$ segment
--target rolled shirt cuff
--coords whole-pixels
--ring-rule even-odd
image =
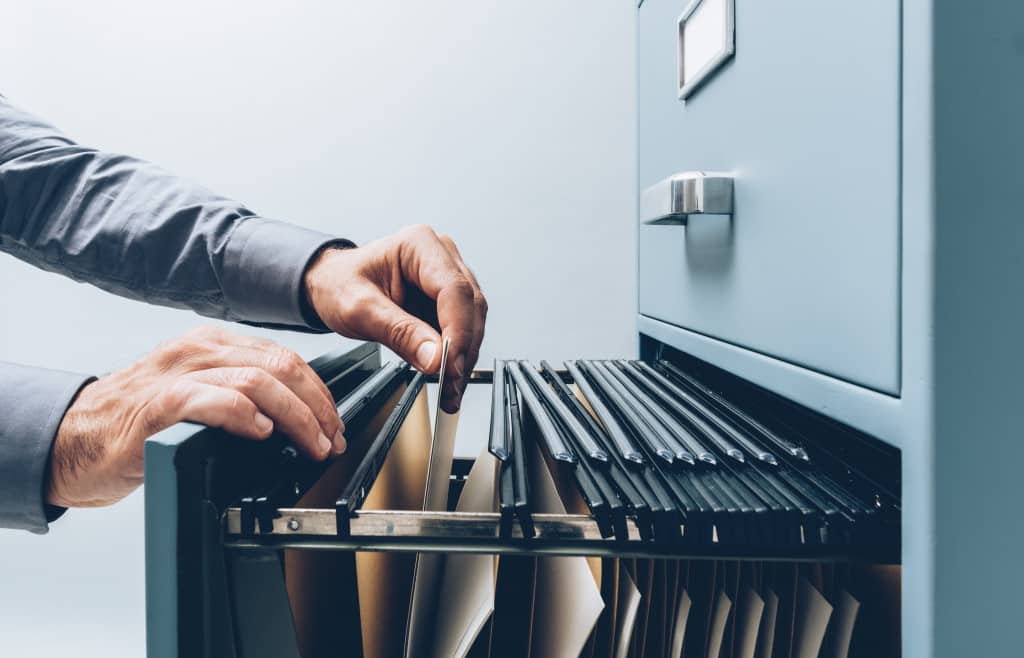
[[[48,532],[48,521],[54,520],[64,510],[46,504],[44,491],[51,449],[66,411],[82,387],[93,380],[92,376],[0,362],[0,527],[27,530],[39,534]]]
[[[314,313],[304,306],[303,274],[313,258],[325,248],[332,246],[351,247],[356,246],[349,241],[284,222],[257,217],[240,221],[226,245],[223,266],[223,289],[227,306],[233,319],[254,324],[298,327],[318,331],[327,330]]]

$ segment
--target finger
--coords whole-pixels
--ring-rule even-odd
[[[474,327],[473,340],[467,353],[465,367],[462,369],[466,375],[473,370],[479,358],[480,350],[484,336],[486,322],[488,310],[488,303],[474,274],[464,261],[454,241],[449,236],[441,235],[440,239],[474,290]]]
[[[451,340],[449,360],[447,366],[465,375],[465,358],[474,339],[474,289],[437,235],[428,227],[414,227],[403,232],[399,261],[404,277],[437,302],[438,321],[443,335]]]
[[[262,413],[271,419],[277,429],[287,435],[300,451],[317,460],[324,459],[333,452],[340,453],[346,446],[342,443],[340,451],[324,433],[313,411],[287,386],[262,368],[250,366],[217,368],[193,373],[188,376],[193,380],[237,391],[252,401]]]
[[[291,389],[314,413],[325,435],[331,438],[337,453],[344,449],[344,425],[337,412],[333,397],[322,380],[298,354],[269,340],[235,334],[213,327],[208,327],[191,332],[190,336],[199,338],[207,342],[208,346],[204,356],[193,359],[192,367],[194,371],[225,367],[261,367]]]
[[[240,392],[189,378],[182,378],[156,396],[153,404],[148,405],[145,412],[146,434],[150,436],[179,422],[189,421],[223,429],[230,433],[241,437],[259,440],[269,437],[273,429],[273,421],[262,413],[253,401]]]
[[[408,313],[378,289],[370,286],[358,291],[350,291],[348,322],[350,329],[357,335],[382,343],[402,358],[422,371],[428,373],[436,371],[440,364],[440,337],[435,329],[422,320]]]
[[[295,353],[272,342],[259,339],[251,339],[247,344],[231,346],[224,356],[225,366],[254,366],[262,368],[291,389],[314,413],[324,433],[336,443],[344,442],[344,425],[339,415],[332,395],[322,380],[304,360]]]

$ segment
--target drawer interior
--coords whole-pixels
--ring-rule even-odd
[[[178,460],[182,494],[195,502],[178,507],[200,512],[182,516],[181,574],[186,586],[182,630],[191,627],[210,655],[265,656],[378,655],[403,655],[407,641],[427,655],[453,655],[449,630],[462,624],[475,633],[455,655],[502,655],[526,639],[543,644],[561,637],[549,618],[567,605],[589,627],[577,640],[605,649],[615,640],[611,612],[635,590],[648,621],[632,637],[634,655],[669,655],[683,599],[691,605],[684,654],[703,655],[717,642],[723,655],[740,655],[749,609],[775,600],[778,652],[810,632],[801,625],[811,610],[841,610],[847,619],[853,601],[859,605],[851,655],[899,655],[899,452],[798,408],[667,347],[648,366],[691,397],[687,409],[712,424],[732,424],[741,434],[723,433],[744,455],[743,463],[723,451],[709,435],[694,432],[721,463],[664,462],[632,425],[623,394],[628,383],[654,394],[623,362],[572,362],[569,368],[548,368],[549,379],[524,377],[526,363],[504,362],[505,380],[531,386],[536,403],[518,390],[521,430],[504,447],[525,449],[527,504],[519,507],[501,491],[513,472],[487,449],[475,460],[453,460],[443,474],[449,500],[441,510],[421,508],[431,436],[423,378],[403,368],[372,392],[365,387],[383,372],[376,351],[313,362],[349,416],[350,452],[328,466],[304,463],[284,444],[245,442],[221,435],[197,443]],[[555,377],[580,400],[599,434],[615,422],[648,460],[648,472],[627,465],[622,472],[635,482],[665,483],[665,503],[680,491],[668,479],[689,471],[705,472],[704,489],[718,486],[722,508],[703,515],[677,500],[660,511],[633,508],[635,492],[617,490],[613,461],[596,465],[556,405],[543,401],[540,384],[558,390]],[[772,476],[807,497],[789,509],[767,491]],[[582,486],[589,469],[591,486],[602,479],[631,503],[619,507],[616,521],[605,489]],[[585,584],[592,607],[563,600],[569,576]],[[433,564],[430,606],[415,604],[423,564]],[[555,427],[577,461],[560,461],[544,426]],[[483,595],[485,618],[474,626],[458,613],[476,600]],[[353,499],[351,483],[371,461],[373,475]],[[487,574],[485,592],[468,586],[461,574]],[[494,370],[473,373],[473,386],[494,386]],[[524,613],[524,583],[530,583],[532,613]],[[611,437],[597,435],[597,445],[614,453]],[[198,519],[204,528],[193,538],[186,527]],[[420,610],[420,633],[413,633],[412,610]],[[755,456],[757,448],[774,456],[774,462]],[[383,455],[373,456],[381,441],[389,444]],[[487,445],[497,449],[501,436],[491,436]],[[607,387],[610,375],[624,386]],[[514,381],[507,368],[522,368]]]

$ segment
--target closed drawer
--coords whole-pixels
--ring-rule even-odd
[[[678,19],[688,0],[646,0],[638,11],[638,181],[640,191],[677,172],[695,170],[728,172],[735,178],[733,216],[693,215],[687,225],[641,225],[639,231],[639,313],[880,391],[899,393],[900,107],[900,3],[889,0],[836,3],[817,0],[735,0],[735,57],[684,102],[678,98]]]

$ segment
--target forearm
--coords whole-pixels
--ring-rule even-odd
[[[144,161],[80,146],[44,122],[12,106],[0,96],[0,249],[36,266],[86,282],[122,296],[173,307],[189,308],[207,317],[296,328],[321,327],[302,307],[302,274],[313,255],[333,238],[299,227],[258,217],[245,207]]]
[[[56,512],[45,504],[45,488],[51,447],[65,413],[78,392],[91,378],[85,375],[29,367],[0,361],[0,486],[0,528],[23,529],[38,533],[46,532],[48,522],[54,518]]]

